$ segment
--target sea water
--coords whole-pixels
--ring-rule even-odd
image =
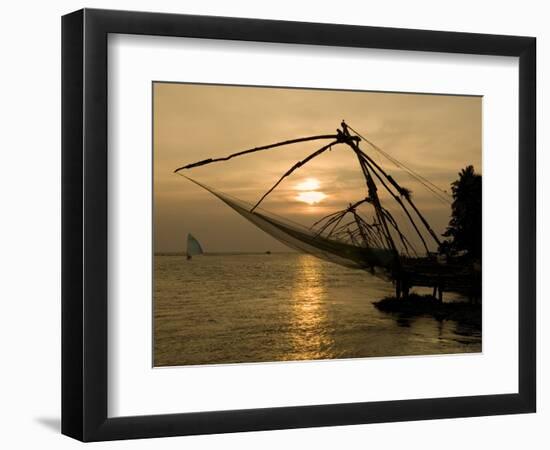
[[[377,310],[372,303],[395,293],[392,283],[380,279],[364,271],[349,269],[307,255],[295,253],[268,254],[236,254],[202,255],[189,260],[183,255],[156,255],[154,262],[154,366],[161,366],[328,359],[481,352],[481,330],[450,320],[437,320],[431,317],[407,317]],[[446,293],[446,301],[458,301],[458,297]]]

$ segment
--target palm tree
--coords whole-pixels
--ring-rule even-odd
[[[472,259],[481,259],[482,247],[481,239],[482,229],[482,180],[481,175],[475,173],[474,166],[470,165],[459,172],[459,178],[452,183],[452,194],[454,200],[452,204],[452,216],[448,226],[443,236],[451,238],[443,242],[441,250],[447,253],[453,254],[463,251]]]

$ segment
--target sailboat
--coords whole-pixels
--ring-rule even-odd
[[[187,250],[186,254],[187,256],[187,260],[191,260],[192,256],[199,255],[203,254],[204,252],[199,242],[193,235],[189,233],[187,237]]]

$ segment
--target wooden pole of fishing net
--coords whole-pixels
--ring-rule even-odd
[[[366,153],[362,152],[356,144],[353,143],[349,145],[355,145],[365,159],[367,159],[388,181],[390,183],[395,187],[398,192],[405,192],[407,191],[403,188],[389,175],[373,160]],[[411,198],[409,194],[405,194],[404,196],[408,203],[414,210],[432,237],[436,242],[438,246],[442,244],[439,239],[427,221],[417,208]],[[393,194],[386,185],[386,189],[393,195]]]
[[[315,140],[338,139],[339,135],[332,134],[330,135],[321,135],[311,136],[293,139],[253,148],[237,152],[224,157],[216,158],[211,158],[188,164],[180,167],[174,170],[174,174],[182,170],[189,169],[216,162],[226,161],[239,156],[256,152],[270,149],[291,144],[306,142]]]
[[[380,201],[378,197],[376,185],[373,180],[367,165],[364,162],[357,153],[358,160],[364,175],[367,187],[369,198],[371,198],[373,206],[374,206],[379,223],[382,224],[383,229],[386,241],[390,249],[394,251],[396,256],[398,255],[398,251],[389,229],[386,219],[385,215],[383,213]]]
[[[415,222],[407,209],[398,195],[395,194],[383,180],[379,173],[400,193],[405,193],[406,191],[371,158],[359,148],[356,140],[351,140],[347,142],[354,150],[358,156],[363,159],[366,164],[370,167],[372,171],[377,177],[383,186],[401,206],[420,238],[428,254],[430,253],[426,243]],[[427,221],[417,208],[413,201],[411,200],[410,195],[405,194],[404,197],[416,213],[427,230],[438,245],[438,247],[441,243],[436,234]],[[345,128],[345,132],[349,133],[344,123]]]
[[[385,189],[389,192],[400,206],[405,213],[420,239],[427,253],[429,254],[429,249],[425,240],[416,223],[408,210],[398,195],[393,192],[386,184],[383,179],[378,172],[371,167],[371,169]],[[361,156],[364,157],[367,155],[360,151]],[[366,159],[365,163],[369,166],[369,161],[365,158]]]

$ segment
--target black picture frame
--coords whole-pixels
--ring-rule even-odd
[[[84,9],[62,17],[62,433],[83,441],[91,441],[341,425],[535,412],[536,404],[536,74],[536,38],[530,37],[478,34],[235,18]],[[107,193],[107,37],[109,33],[184,37],[316,45],[508,56],[519,57],[519,271],[519,380],[518,393],[473,396],[270,408],[108,418],[107,413],[108,384],[107,373]]]

